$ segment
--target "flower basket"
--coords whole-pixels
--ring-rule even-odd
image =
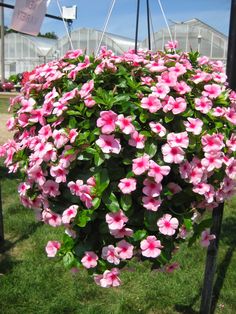
[[[49,257],[60,256],[66,267],[86,268],[95,277],[95,282],[103,287],[119,286],[120,282],[119,272],[134,255],[143,260],[149,259],[153,268],[162,267],[170,261],[177,246],[186,239],[192,244],[200,238],[202,246],[208,246],[214,235],[210,235],[208,229],[211,225],[210,211],[234,194],[236,170],[236,136],[234,132],[236,121],[236,94],[228,89],[222,62],[210,61],[194,52],[184,53],[167,47],[164,52],[130,51],[121,56],[116,56],[110,51],[103,48],[98,57],[84,55],[81,50],[69,52],[61,59],[36,68],[29,76],[19,95],[10,103],[15,116],[8,121],[8,129],[16,131],[14,139],[1,147],[1,155],[6,154],[6,164],[12,172],[21,171],[26,179],[19,185],[20,199],[24,206],[32,208],[39,219],[53,227],[64,226],[65,232],[63,243],[50,239],[45,249]]]

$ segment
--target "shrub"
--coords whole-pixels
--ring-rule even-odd
[[[170,260],[177,245],[187,237],[192,244],[201,234],[204,247],[215,237],[206,230],[211,224],[211,219],[205,219],[205,213],[210,211],[234,193],[236,172],[236,135],[234,131],[236,120],[236,93],[228,89],[222,62],[210,61],[194,52],[184,53],[166,47],[167,51],[155,53],[140,51],[136,55],[133,50],[117,57],[110,51],[103,48],[98,57],[83,55],[81,50],[67,53],[62,59],[38,67],[29,75],[20,95],[10,102],[15,115],[8,122],[9,129],[16,131],[14,139],[1,146],[1,155],[6,154],[6,164],[13,173],[19,169],[23,174],[25,179],[19,186],[20,199],[24,206],[34,209],[39,219],[54,227],[65,226],[64,242],[49,241],[45,250],[50,258],[58,253],[67,267],[86,267],[94,276],[96,283],[104,287],[116,286],[120,284],[118,268],[123,268],[128,260],[135,256],[142,260],[149,259],[154,267],[160,267]]]

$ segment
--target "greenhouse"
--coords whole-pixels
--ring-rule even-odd
[[[63,56],[67,50],[71,49],[71,44],[67,35],[57,40],[39,37],[35,37],[19,33],[10,33],[5,36],[5,52],[6,78],[13,74],[20,73],[26,71],[32,70],[35,66]],[[170,29],[173,39],[178,41],[180,49],[188,51],[191,49],[196,50],[212,59],[218,59],[225,62],[227,54],[227,37],[215,29],[197,19],[171,24]],[[105,33],[102,38],[102,31],[86,28],[81,28],[72,31],[71,36],[72,45],[74,49],[82,48],[87,54],[95,53],[99,46],[105,46],[109,49],[113,50],[115,54],[119,55],[128,50],[134,48],[135,43],[134,39],[129,38],[109,33]],[[165,44],[171,39],[167,28],[165,28],[153,33],[151,41],[152,50],[163,49]],[[138,43],[139,48],[143,49],[147,49],[148,45],[148,38],[143,41]]]
[[[170,26],[171,35],[173,40],[177,40],[179,44],[179,48],[184,51],[197,50],[203,55],[207,56],[211,59],[221,60],[225,62],[227,57],[227,47],[228,41],[227,36],[220,32],[203,22],[198,19],[194,19],[183,22],[177,22]],[[164,28],[154,33],[152,37],[151,44],[153,50],[159,50],[164,48],[165,43],[170,40],[171,40],[169,32],[167,28]],[[148,40],[147,38],[141,43],[140,47],[147,48],[148,44]]]
[[[6,78],[12,74],[19,73],[26,71],[32,70],[36,66],[51,60],[55,58],[55,50],[56,40],[40,37],[36,37],[23,34],[19,33],[10,33],[5,36],[5,56]]]

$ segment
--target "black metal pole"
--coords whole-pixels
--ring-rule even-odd
[[[236,0],[231,0],[231,6],[230,21],[229,30],[228,43],[227,62],[227,66],[226,71],[228,78],[229,87],[235,90],[236,90]]]
[[[138,40],[138,36],[139,20],[139,16],[140,4],[140,0],[137,0],[137,8],[136,23],[135,38],[135,53],[137,53]]]
[[[222,222],[223,217],[224,203],[221,203],[218,207],[213,210],[212,219],[213,217],[211,232],[213,234],[217,237],[213,240],[212,240],[208,248],[207,253],[205,269],[204,280],[202,292],[201,305],[200,310],[200,314],[210,314],[211,312],[212,298],[214,278],[215,273],[216,269],[216,265],[218,249]]]
[[[150,24],[150,13],[149,4],[149,0],[146,0],[147,10],[147,20],[148,36],[148,49],[151,50],[151,39]]]

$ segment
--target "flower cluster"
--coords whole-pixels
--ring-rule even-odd
[[[136,55],[133,50],[116,57],[110,50],[102,49],[98,57],[84,55],[81,50],[70,51],[61,59],[38,67],[29,75],[20,95],[10,101],[14,115],[7,123],[8,129],[15,131],[14,138],[0,147],[0,155],[6,157],[5,163],[11,172],[21,171],[26,179],[18,187],[21,203],[34,210],[38,219],[53,227],[64,226],[65,232],[62,244],[55,240],[49,241],[46,247],[47,256],[52,257],[59,253],[67,267],[83,267],[93,274],[96,283],[103,287],[120,286],[119,272],[134,255],[142,260],[149,259],[154,267],[160,267],[170,260],[177,244],[188,238],[190,242],[199,237],[203,246],[207,246],[215,236],[209,234],[210,220],[203,218],[213,209],[234,194],[236,173],[236,93],[228,89],[222,62],[211,61],[194,53],[176,52],[174,45],[162,52],[139,51]],[[168,272],[177,267],[167,266]]]

